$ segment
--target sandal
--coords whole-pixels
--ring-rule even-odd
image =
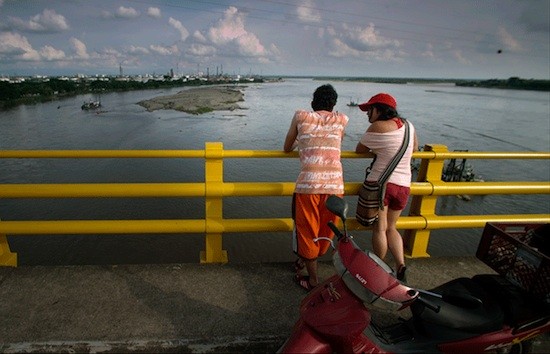
[[[299,273],[303,268],[304,270],[305,265],[303,261],[299,258],[293,263],[293,268],[296,273]]]
[[[310,291],[314,288],[310,283],[309,280],[309,276],[304,276],[297,274],[294,277],[294,281],[301,287],[305,289],[305,290],[309,292]]]
[[[404,265],[400,265],[396,274],[396,278],[400,281],[406,283],[407,281],[406,273],[407,267]]]

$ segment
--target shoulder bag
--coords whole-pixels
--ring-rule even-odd
[[[367,181],[368,176],[376,159],[376,156],[372,161],[371,165],[367,168],[365,180],[360,188],[358,195],[358,199],[356,211],[356,218],[359,223],[364,226],[372,226],[378,219],[379,210],[384,208],[383,200],[385,195],[386,182],[402,158],[409,144],[410,137],[409,134],[409,124],[404,118],[405,128],[404,140],[398,152],[390,162],[377,181]]]

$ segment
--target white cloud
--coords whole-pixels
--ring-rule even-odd
[[[214,45],[224,47],[225,50],[229,50],[245,56],[264,56],[268,54],[256,35],[247,31],[244,25],[244,14],[239,12],[237,8],[233,7],[229,7],[224,13],[224,17],[220,19],[215,27],[211,27],[207,32],[207,39],[211,41]]]
[[[147,15],[154,18],[161,18],[161,12],[159,8],[153,7],[149,7],[147,10]]]
[[[366,27],[357,26],[353,27],[344,24],[340,30],[332,27],[327,28],[322,34],[327,37],[328,48],[330,56],[341,58],[350,57],[361,57],[370,58],[378,60],[389,60],[393,61],[398,60],[397,56],[403,54],[399,51],[400,41],[384,38],[375,28],[374,24],[371,23]]]
[[[306,23],[321,23],[322,19],[320,12],[313,8],[313,1],[309,0],[305,1],[302,1],[300,5],[297,7],[296,11],[299,21]]]
[[[224,14],[224,18],[219,20],[217,26],[213,27],[208,30],[208,39],[216,44],[226,44],[232,41],[236,38],[242,35],[246,32],[242,23],[242,20],[237,16],[238,12],[238,9],[234,7],[230,7]]]
[[[436,56],[435,54],[433,45],[430,43],[429,42],[426,46],[426,48],[422,53],[421,51],[420,56],[424,57],[429,59],[436,60]]]
[[[32,48],[30,44],[26,38],[17,33],[9,32],[0,32],[0,55],[21,54],[28,50]]]
[[[361,55],[361,51],[354,49],[348,45],[338,38],[333,38],[330,42],[330,49],[329,54],[333,57],[343,58],[348,57],[357,57]]]
[[[205,36],[199,31],[198,30],[193,33],[193,39],[194,39],[200,42],[207,42],[207,40]]]
[[[0,32],[0,59],[5,60],[39,60],[40,56],[38,52],[32,48],[31,44],[28,42],[27,38],[17,33],[9,32]]]
[[[115,17],[122,18],[129,18],[127,19],[135,18],[139,16],[139,12],[133,8],[132,7],[128,7],[120,6],[115,13]]]
[[[176,29],[180,33],[180,37],[181,41],[185,41],[189,35],[189,33],[187,29],[183,26],[181,22],[171,17],[169,19],[169,24]]]
[[[280,50],[275,44],[271,44],[270,47],[269,51],[275,56],[277,56],[281,55],[281,51]]]
[[[344,37],[349,45],[361,51],[366,51],[384,48],[396,48],[400,46],[399,40],[391,40],[384,37],[376,30],[374,24],[370,23],[368,27],[364,28],[358,27],[351,28],[344,24],[343,28],[344,30]]]
[[[195,56],[211,56],[215,54],[216,54],[216,50],[217,49],[212,46],[195,43],[190,46],[186,52],[187,54]]]
[[[89,58],[94,60],[89,60],[79,63],[79,65],[101,67],[114,69],[118,70],[119,66],[121,62],[125,62],[125,56],[118,50],[112,47],[107,47],[98,52],[92,52]]]
[[[113,48],[106,48],[102,50],[101,55],[103,55],[109,57],[117,57],[115,58],[121,57],[121,53],[117,50]]]
[[[65,58],[65,53],[61,50],[56,49],[51,46],[47,45],[43,47],[42,47],[39,53],[42,58],[49,61],[60,60],[66,59]]]
[[[64,16],[56,13],[55,10],[44,9],[42,13],[31,17],[27,22],[19,18],[15,17],[9,17],[9,23],[15,28],[23,31],[36,32],[58,32],[68,30],[69,26]]]
[[[149,46],[150,50],[160,55],[166,56],[170,55],[177,54],[179,51],[176,45],[171,46],[151,45]]]
[[[45,45],[38,51],[34,49],[28,41],[27,38],[17,33],[8,32],[0,33],[0,60],[5,61],[38,61],[42,60],[51,61],[57,61],[66,59],[66,56],[64,52],[55,48],[50,45]]]
[[[85,44],[81,41],[76,38],[73,37],[69,40],[73,48],[75,53],[75,57],[79,59],[88,59],[91,57],[90,56],[87,52],[87,48]]]
[[[516,52],[522,50],[520,42],[513,38],[513,37],[505,28],[501,26],[498,30],[498,37],[501,43],[503,44],[504,48],[510,51]]]
[[[471,64],[471,61],[464,56],[461,50],[458,50],[456,49],[451,51],[452,56],[456,59],[459,63],[468,65]]]
[[[128,48],[128,53],[133,54],[141,55],[145,54],[149,54],[149,50],[146,48],[139,46],[133,46],[133,45]]]
[[[239,46],[241,54],[255,56],[265,56],[267,53],[264,47],[260,42],[256,35],[251,33],[247,33],[237,38],[237,42]]]

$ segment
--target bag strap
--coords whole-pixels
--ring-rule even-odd
[[[384,199],[386,187],[386,182],[402,158],[409,144],[410,136],[409,127],[409,123],[404,118],[403,120],[405,123],[405,131],[404,138],[402,144],[400,148],[394,157],[390,162],[383,173],[382,173],[377,182],[380,187],[380,191],[378,201],[379,209],[383,209],[384,205]]]
[[[397,153],[387,166],[385,170],[378,179],[378,183],[381,185],[385,184],[385,183],[402,158],[409,144],[410,139],[409,124],[407,120],[401,118],[404,122],[405,128],[405,132],[403,141],[401,146]]]

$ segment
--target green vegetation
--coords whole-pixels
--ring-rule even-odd
[[[495,79],[479,81],[464,81],[455,83],[457,86],[478,87],[491,88],[510,89],[527,90],[550,91],[550,80],[538,80],[530,79],[528,80],[517,77],[511,77],[510,79],[504,80]]]
[[[409,83],[424,84],[453,83],[457,86],[490,88],[507,89],[529,90],[546,91],[550,91],[550,80],[545,80],[523,79],[516,77],[512,77],[506,80],[499,79],[483,80],[449,79],[414,78],[399,78],[365,77],[348,78],[334,77],[320,77],[315,80],[334,80],[360,82],[382,83],[399,84],[405,84]]]
[[[185,81],[179,80],[149,80],[145,82],[135,81],[120,81],[112,79],[101,81],[92,81],[80,80],[78,81],[64,80],[57,78],[52,78],[48,80],[30,80],[19,83],[0,82],[0,110],[14,107],[23,104],[32,104],[60,99],[66,97],[90,93],[97,94],[118,91],[145,90],[151,89],[221,84],[236,83],[221,77],[221,80],[200,80],[198,79]],[[255,79],[255,82],[261,82],[261,79]]]

